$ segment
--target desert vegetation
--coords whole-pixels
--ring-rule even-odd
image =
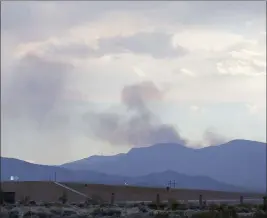
[[[214,204],[207,204],[205,203],[201,206],[198,204],[179,202],[175,200],[170,200],[166,202],[134,203],[124,203],[112,204],[103,202],[99,202],[99,199],[96,200],[88,199],[84,202],[76,203],[72,203],[68,202],[67,196],[64,194],[59,197],[59,202],[36,202],[29,199],[20,201],[13,204],[2,204],[0,218],[28,218],[32,217],[37,218],[59,218],[63,217],[70,218],[100,218],[104,217],[106,218],[113,217],[146,218],[150,217],[159,218],[170,218],[174,217],[189,218],[243,218],[247,217],[256,218],[266,218],[267,216],[266,209],[263,204],[261,205],[244,204],[240,205]]]

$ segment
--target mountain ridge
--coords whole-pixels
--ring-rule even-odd
[[[63,167],[70,169],[86,169],[95,170],[99,172],[113,172],[116,174],[126,176],[142,176],[151,173],[162,172],[168,170],[172,170],[176,172],[193,176],[196,175],[207,176],[213,179],[226,183],[249,188],[264,190],[266,189],[266,143],[241,139],[236,139],[216,146],[212,146],[196,149],[187,147],[183,145],[172,143],[161,143],[147,147],[135,148],[131,149],[128,153],[122,154],[111,160],[106,159],[102,156],[102,162],[97,164],[90,163],[90,157],[80,166],[71,163],[60,165]]]
[[[154,173],[139,177],[130,177],[101,173],[87,170],[70,170],[62,167],[34,164],[18,159],[1,157],[1,181],[9,181],[12,175],[18,177],[19,181],[50,181],[67,182],[90,183],[113,185],[124,185],[126,184],[132,186],[159,187],[166,187],[169,179],[177,181],[177,188],[190,189],[225,191],[236,192],[253,192],[247,189],[228,184],[223,183],[204,176],[190,176],[172,171],[168,171],[159,173]]]
[[[217,146],[213,146],[196,149],[191,148],[175,143],[161,143],[146,147],[136,148],[131,149],[128,153],[123,153],[115,155],[105,156],[99,156],[95,155],[84,159],[56,166],[51,166],[35,164],[35,167],[54,167],[66,176],[71,175],[87,180],[93,178],[84,176],[81,173],[95,175],[94,182],[104,181],[103,176],[108,182],[115,183],[125,179],[134,181],[139,184],[150,184],[149,179],[146,181],[138,181],[142,178],[148,178],[147,175],[159,174],[163,175],[167,172],[172,172],[177,175],[177,179],[182,181],[184,178],[178,176],[179,174],[191,177],[186,181],[194,187],[190,180],[197,176],[200,180],[204,177],[210,178],[214,181],[221,181],[218,183],[229,184],[235,187],[244,187],[244,189],[262,191],[266,189],[266,143],[247,140],[233,140]],[[30,163],[12,158],[1,159],[2,167],[7,160],[10,163],[4,168],[13,170],[20,166],[32,166]],[[46,180],[50,174],[44,169],[46,173]],[[39,172],[34,168],[32,171],[38,174]],[[45,180],[44,176],[40,178]],[[154,185],[157,183],[154,180]]]

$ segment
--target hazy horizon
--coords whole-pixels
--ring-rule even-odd
[[[104,157],[113,156],[121,154],[127,154],[133,148],[129,148],[129,149],[122,152],[113,153],[105,154],[102,152],[96,153],[91,155],[83,154],[84,155],[77,158],[66,160],[64,161],[66,162],[59,162],[56,164],[45,163],[41,163],[30,160],[20,159],[19,157],[7,156],[0,155],[0,157],[7,158],[12,158],[24,161],[35,164],[52,165],[52,166],[56,165],[60,165],[68,163],[71,163],[76,161],[83,160],[83,159],[95,156],[100,156]],[[265,143],[267,142],[261,141],[256,141],[244,139],[232,139],[232,140],[224,142],[223,144],[211,145],[197,147],[193,147],[191,146],[179,144],[177,142],[177,145],[181,145],[189,148],[196,149],[201,149],[207,147],[214,146],[218,146],[226,144],[233,141],[238,140],[242,141],[242,140],[254,142]],[[155,144],[147,145],[147,147],[149,147],[157,145],[161,145],[161,143],[157,143],[159,144]],[[168,145],[170,143],[162,143],[162,146]],[[140,147],[142,147],[141,145]]]
[[[110,155],[126,152],[133,147],[140,147],[162,142],[176,142],[195,148],[220,144],[235,139],[258,141],[266,143],[266,2],[241,1],[195,2],[190,1],[164,2],[93,2],[1,2],[1,133],[2,156],[13,157],[42,164],[58,164],[94,155]]]

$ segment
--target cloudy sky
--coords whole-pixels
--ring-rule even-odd
[[[218,2],[151,2],[130,1],[126,2],[51,2],[14,2],[1,2],[1,120],[2,124],[1,151],[3,156],[14,157],[43,164],[57,164],[98,154],[108,155],[127,151],[132,147],[145,146],[158,142],[177,142],[193,147],[199,147],[213,145],[237,138],[266,141],[266,11],[265,2],[248,1],[244,2],[224,1]]]

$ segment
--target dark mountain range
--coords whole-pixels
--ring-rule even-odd
[[[190,176],[171,171],[156,173],[138,177],[131,177],[111,175],[103,173],[99,173],[94,171],[84,170],[72,170],[66,169],[62,167],[54,166],[41,165],[29,163],[21,160],[11,158],[7,158],[1,157],[1,180],[4,181],[10,180],[11,176],[17,176],[19,181],[47,181],[54,180],[62,182],[70,182],[93,183],[103,184],[122,185],[126,184],[129,185],[141,186],[162,187],[166,187],[169,180],[175,180],[177,189],[178,188],[197,189],[208,190],[231,191],[235,191],[239,192],[248,191],[242,188],[222,183],[208,177],[202,176]]]
[[[60,166],[70,169],[80,170],[85,169],[105,173],[110,173],[123,176],[138,177],[153,173],[172,171],[193,176],[206,176],[221,182],[241,187],[246,187],[254,190],[265,191],[266,187],[266,143],[246,140],[234,140],[221,145],[197,149],[190,148],[177,144],[170,143],[158,144],[149,147],[133,148],[128,153],[111,156],[94,156],[82,160],[64,164]]]

